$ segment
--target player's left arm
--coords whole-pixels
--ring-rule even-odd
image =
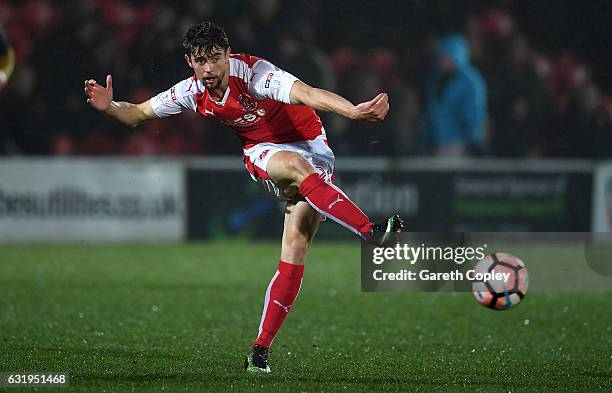
[[[249,83],[249,87],[252,93],[259,98],[270,98],[288,104],[305,105],[315,109],[335,113],[353,120],[372,121],[379,121],[384,119],[389,109],[388,97],[386,93],[380,93],[370,101],[355,105],[339,95],[329,91],[309,86],[289,73],[284,71],[264,60],[260,60],[253,66],[252,75]]]
[[[387,115],[389,108],[388,97],[386,93],[380,93],[371,100],[354,106],[351,102],[337,94],[323,89],[312,87],[297,79],[291,88],[290,97],[291,104],[305,105],[313,108],[317,110],[332,112],[348,118],[354,120],[368,121],[373,122],[383,120]]]

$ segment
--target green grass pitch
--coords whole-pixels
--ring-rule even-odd
[[[302,288],[291,314],[275,341],[270,361],[273,372],[268,375],[247,375],[242,369],[243,358],[257,331],[265,288],[274,272],[278,256],[278,243],[236,241],[181,245],[53,245],[0,247],[0,372],[66,372],[71,376],[70,387],[58,391],[105,391],[236,392],[371,392],[375,391],[544,392],[612,391],[612,297],[609,293],[575,294],[528,294],[517,308],[497,313],[477,304],[470,294],[360,293],[358,243],[315,243],[311,249]]]

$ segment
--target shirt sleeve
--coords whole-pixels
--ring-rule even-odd
[[[299,79],[287,72],[282,70],[265,60],[259,60],[252,66],[252,76],[248,85],[249,91],[259,99],[269,98],[283,103],[290,104],[290,93],[294,82]]]
[[[179,82],[167,90],[151,98],[150,102],[154,113],[160,118],[181,113],[184,109],[190,109],[196,112],[197,108],[195,97],[197,89],[197,81],[192,77],[189,78]]]

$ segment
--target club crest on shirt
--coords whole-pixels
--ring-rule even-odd
[[[240,94],[240,95],[238,99],[239,104],[243,107],[245,111],[249,112],[255,110],[258,104],[256,100],[255,100],[250,96],[246,94]]]

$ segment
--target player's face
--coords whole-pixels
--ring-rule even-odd
[[[215,48],[210,54],[202,53],[193,54],[189,56],[185,56],[188,64],[194,71],[199,81],[209,90],[213,90],[220,89],[227,76],[229,73],[229,61],[230,47],[226,50],[219,48]]]

